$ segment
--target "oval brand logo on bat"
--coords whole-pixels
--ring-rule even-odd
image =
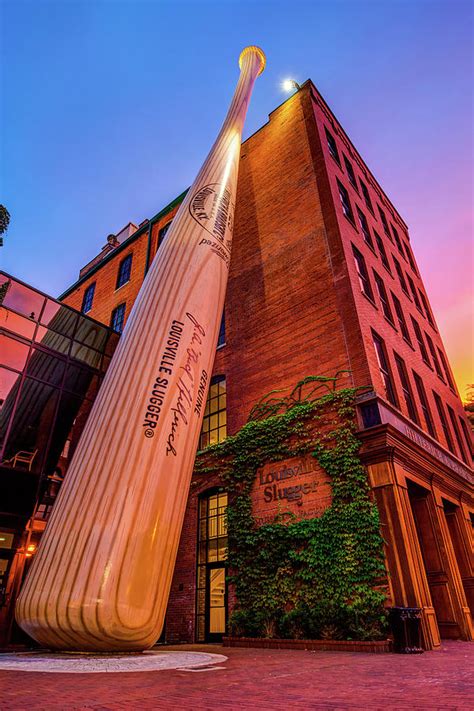
[[[230,241],[225,240],[226,230],[230,230],[232,233],[233,222],[234,205],[230,191],[218,183],[211,183],[199,189],[192,197],[189,206],[189,210],[191,215],[209,234],[218,239],[222,246],[229,250],[230,246]]]

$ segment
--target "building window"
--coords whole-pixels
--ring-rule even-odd
[[[402,391],[407,409],[408,414],[411,420],[418,424],[419,420],[415,405],[412,391],[405,363],[401,357],[398,354],[394,353],[395,360],[402,388]]]
[[[385,395],[388,401],[398,407],[394,386],[384,342],[373,330],[372,332],[374,346],[382,379],[384,386]]]
[[[340,166],[340,160],[337,147],[336,140],[329,131],[325,128],[327,143],[331,155]]]
[[[385,316],[393,326],[393,317],[386,289],[383,281],[379,275],[374,271],[374,278],[382,307],[383,312]]]
[[[373,242],[370,232],[366,217],[357,206],[357,211],[359,223],[366,243],[370,246],[372,250],[374,249]]]
[[[357,192],[358,192],[358,188],[352,164],[351,163],[345,155],[343,153],[344,162],[346,169],[347,174],[350,182]]]
[[[409,274],[405,275],[407,276],[408,281],[415,305],[416,307],[422,315],[424,315],[422,309],[420,300],[418,294],[417,290],[415,287],[414,283]]]
[[[403,244],[407,258],[411,268],[415,274],[418,274],[411,249],[407,242],[403,242]]]
[[[159,248],[163,242],[168,231],[171,226],[172,222],[173,221],[169,221],[166,225],[159,230],[158,237],[158,243],[157,248]]]
[[[439,395],[433,390],[433,394],[438,412],[443,431],[448,449],[455,455],[455,452],[451,435],[441,399]]]
[[[421,377],[412,370],[414,378],[419,400],[425,421],[427,430],[433,438],[437,438],[432,416],[429,406],[426,393]]]
[[[227,432],[226,427],[226,378],[222,375],[212,377],[208,397],[205,409],[199,445],[199,449],[203,449],[208,446],[223,441],[226,437]]]
[[[218,347],[225,345],[226,340],[225,321],[225,310],[224,310],[222,315],[218,339],[217,346]]]
[[[417,342],[423,359],[426,364],[431,368],[431,364],[429,358],[423,338],[421,330],[419,325],[412,316],[411,319]]]
[[[228,493],[219,491],[199,498],[198,551],[196,609],[196,633],[197,641],[216,641],[226,632],[226,566],[228,542],[227,533],[227,521]]]
[[[348,193],[345,187],[337,180],[340,199],[342,205],[342,209],[345,216],[355,225],[354,217],[349,197]]]
[[[116,290],[125,284],[130,281],[132,262],[132,254],[128,254],[120,263],[117,276]]]
[[[403,257],[405,260],[405,254],[403,250],[402,244],[397,230],[394,226],[395,225],[391,224],[391,227],[393,235],[397,248],[399,252]]]
[[[392,298],[394,305],[401,334],[406,341],[411,345],[412,345],[411,339],[408,328],[403,311],[401,304],[399,300],[395,294],[391,291]]]
[[[433,328],[436,328],[435,325],[433,317],[427,300],[424,294],[421,290],[419,290],[419,294],[422,302],[423,304],[425,314],[428,321]]]
[[[454,410],[447,404],[448,413],[451,421],[453,432],[454,430],[455,437],[461,457],[466,464],[468,462],[465,449],[463,445]]]
[[[425,332],[425,336],[435,369],[438,376],[444,383],[445,381],[435,347],[432,340],[430,336]]]
[[[455,392],[455,388],[453,379],[446,359],[443,352],[438,348],[438,352],[443,368],[449,387]]]
[[[390,232],[387,219],[384,212],[380,206],[378,206],[378,210],[381,220],[385,234],[389,237],[389,238],[393,243],[393,239],[390,233]]]
[[[123,331],[124,321],[125,316],[126,304],[122,303],[115,308],[112,312],[111,317],[111,326],[116,332],[120,333]]]
[[[379,234],[374,230],[375,239],[379,252],[382,263],[389,273],[391,274],[391,271],[387,255],[383,241]]]
[[[88,286],[85,291],[83,296],[83,300],[81,310],[84,313],[88,313],[91,309],[93,304],[93,300],[94,296],[96,283],[93,283]]]
[[[472,456],[472,439],[469,431],[465,421],[461,416],[459,416],[459,420],[464,436],[467,446],[469,454]]]
[[[407,296],[409,296],[409,294],[405,278],[400,264],[396,258],[392,255],[392,257],[402,289]]]
[[[352,247],[355,263],[360,286],[362,293],[366,295],[371,301],[374,301],[373,297],[373,293],[367,269],[363,255],[352,245]]]
[[[366,205],[372,214],[373,214],[373,206],[370,197],[368,189],[364,182],[359,178],[359,182],[361,187],[362,194]]]

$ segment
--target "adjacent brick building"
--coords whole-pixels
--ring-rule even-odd
[[[333,376],[337,371],[349,371],[352,384],[371,388],[359,403],[361,452],[382,518],[392,604],[422,606],[424,647],[438,647],[440,636],[471,639],[474,592],[472,553],[473,507],[470,430],[412,249],[407,227],[311,81],[269,115],[269,122],[242,144],[233,248],[225,310],[201,442],[203,447],[241,429],[253,405],[272,389],[290,387],[309,374]],[[218,571],[224,568],[225,532],[221,525],[226,500],[217,480],[194,476],[167,617],[165,636],[168,641],[215,640],[224,627],[226,602],[224,576]],[[80,278],[60,298],[68,304],[121,331],[147,271],[182,200],[180,196],[151,219],[109,238],[101,253],[81,271]],[[206,585],[198,585],[197,541],[199,516],[207,518],[206,531],[213,531],[213,560],[198,561],[207,572]]]

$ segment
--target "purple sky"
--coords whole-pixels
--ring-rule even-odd
[[[2,35],[2,109],[1,200],[13,215],[0,256],[2,268],[56,296],[77,277],[79,268],[98,252],[109,232],[117,232],[129,219],[137,223],[153,215],[191,183],[220,126],[237,77],[237,56],[245,44],[258,43],[267,54],[268,67],[256,86],[246,125],[247,136],[264,123],[268,114],[284,99],[279,84],[285,76],[314,80],[371,169],[409,225],[412,243],[462,394],[468,382],[473,382],[472,261],[472,3],[461,0],[435,0],[291,2],[149,0],[4,0],[0,4]]]

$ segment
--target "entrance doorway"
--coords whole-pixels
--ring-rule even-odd
[[[441,533],[438,528],[433,505],[431,492],[412,482],[408,482],[408,492],[429,588],[441,638],[456,639],[461,638],[461,631],[456,616],[452,598],[452,592],[445,557]]]
[[[227,594],[226,571],[227,549],[227,528],[226,513],[228,501],[228,494],[220,489],[205,494],[199,501],[199,523],[196,616],[197,623],[196,630],[196,639],[200,642],[212,642],[221,641],[226,631],[227,617]]]

